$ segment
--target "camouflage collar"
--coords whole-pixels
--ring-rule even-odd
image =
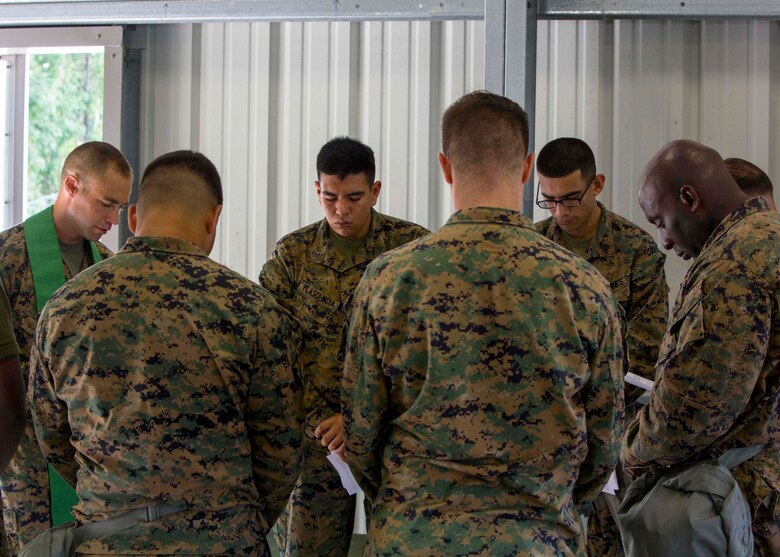
[[[119,253],[136,252],[149,252],[156,251],[205,257],[209,257],[203,250],[191,242],[181,239],[169,237],[157,237],[144,236],[129,238]]]
[[[597,205],[601,209],[601,213],[599,223],[596,234],[593,240],[586,250],[586,259],[590,261],[597,258],[609,259],[615,255],[616,249],[613,233],[613,224],[614,218],[613,213],[609,211],[597,200]],[[562,244],[561,230],[554,218],[550,217],[550,223],[544,235],[558,244]]]
[[[372,209],[371,227],[360,249],[353,258],[345,258],[340,255],[329,235],[329,226],[326,219],[321,220],[311,252],[311,260],[341,272],[358,265],[369,262],[375,258],[377,254],[386,251],[382,245],[382,230],[385,220],[383,215]]]
[[[721,221],[711,234],[700,252],[699,257],[711,246],[716,243],[733,227],[740,221],[752,214],[759,212],[770,211],[768,204],[764,198],[760,197],[752,197],[747,200],[729,214],[726,218]]]
[[[459,210],[451,216],[445,225],[461,223],[476,223],[474,222],[505,224],[524,227],[533,229],[532,221],[526,216],[519,212],[507,209],[491,207],[473,207]]]

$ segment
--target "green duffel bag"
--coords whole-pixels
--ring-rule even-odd
[[[756,455],[764,445],[752,447],[733,449],[720,458],[678,465],[665,470],[651,472],[640,477],[629,486],[617,511],[616,518],[621,534],[626,557],[752,557],[754,544],[750,506],[729,469]]]

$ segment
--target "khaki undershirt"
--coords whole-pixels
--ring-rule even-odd
[[[338,255],[347,260],[352,259],[355,257],[360,249],[364,245],[365,238],[355,239],[351,239],[342,237],[337,234],[329,227],[328,231],[330,238],[333,242]]]
[[[62,258],[70,272],[71,277],[77,275],[81,270],[89,265],[89,258],[87,250],[87,245],[85,241],[75,244],[68,244],[60,241],[59,245]]]
[[[564,247],[581,257],[585,258],[587,250],[595,237],[595,235],[587,238],[573,238],[561,229],[561,236]]]

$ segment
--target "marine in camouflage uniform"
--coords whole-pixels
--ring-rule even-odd
[[[695,258],[682,284],[661,349],[652,400],[628,426],[620,457],[626,470],[635,476],[651,466],[667,466],[693,459],[720,456],[731,448],[767,444],[760,453],[731,471],[752,507],[756,556],[780,555],[780,415],[776,409],[780,395],[780,322],[777,314],[780,302],[780,216],[770,210],[762,198],[747,199],[728,174],[722,159],[715,151],[692,141],[677,141],[666,145],[648,164],[641,180],[640,203],[649,221],[658,226],[665,249],[672,249],[685,258]]]
[[[326,420],[341,413],[340,391],[343,363],[343,336],[348,302],[367,265],[378,255],[426,234],[428,230],[415,224],[378,213],[372,209],[379,192],[374,176],[373,152],[366,146],[350,138],[335,138],[321,149],[317,164],[318,175],[317,190],[327,218],[287,235],[278,242],[270,260],[264,266],[259,277],[260,284],[272,292],[280,303],[291,311],[298,323],[303,337],[302,362],[306,419],[303,469],[286,509],[274,530],[282,556],[347,557],[354,521],[355,498],[347,495],[335,470],[326,458],[330,451],[318,440],[317,427]],[[351,201],[349,193],[366,192],[355,201]],[[369,228],[361,233],[356,225],[362,221]],[[345,222],[353,222],[352,228],[340,227]]]
[[[264,289],[209,258],[222,199],[218,173],[204,156],[186,151],[161,156],[147,167],[139,194],[139,205],[130,208],[130,226],[137,234],[113,257],[78,275],[52,297],[41,316],[32,353],[35,426],[43,451],[64,478],[75,485],[80,500],[73,513],[82,524],[114,518],[132,509],[170,503],[184,510],[82,543],[78,555],[269,555],[265,537],[284,506],[298,474],[302,446],[302,393],[297,372],[295,323]]]
[[[537,167],[539,181],[538,206],[549,209],[553,216],[535,224],[537,231],[588,261],[607,279],[627,321],[628,371],[653,381],[661,341],[666,329],[668,317],[668,289],[664,269],[665,257],[651,236],[638,226],[605,208],[596,198],[605,185],[605,175],[596,173],[595,157],[589,146],[578,138],[562,137],[549,142],[538,154]],[[593,557],[615,557],[624,554],[619,530],[610,510],[606,494],[594,501],[595,512],[588,514],[588,553]],[[637,387],[625,385],[627,413],[632,416],[638,409],[637,400],[645,391]]]
[[[59,196],[54,205],[54,219],[58,232],[65,237],[50,240],[65,242],[80,241],[84,247],[80,266],[72,270],[64,254],[62,265],[65,280],[71,279],[75,271],[83,270],[93,264],[91,252],[84,240],[96,241],[117,222],[120,206],[128,201],[131,185],[131,169],[125,158],[111,145],[101,142],[88,142],[74,149],[64,162]],[[52,525],[48,467],[36,441],[31,414],[28,408],[28,424],[16,453],[4,474],[0,475],[7,549],[11,555],[17,555],[22,546]],[[28,381],[30,348],[38,317],[38,301],[25,237],[24,222],[0,233],[0,278],[6,291],[13,315],[16,338],[20,349],[21,372],[26,385]],[[102,258],[110,257],[111,251],[98,242],[97,248]]]
[[[440,230],[375,259],[369,266],[354,295],[348,333],[343,388],[344,425],[349,463],[373,508],[365,556],[493,555],[584,556],[585,539],[578,509],[594,501],[615,465],[622,428],[624,355],[620,309],[603,277],[588,263],[535,232],[531,220],[519,213],[522,187],[533,165],[533,155],[519,159],[527,144],[527,115],[512,101],[483,91],[464,96],[444,114],[442,167],[457,211]]]

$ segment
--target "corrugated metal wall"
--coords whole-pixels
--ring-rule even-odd
[[[349,133],[375,147],[383,187],[379,209],[436,228],[450,214],[450,200],[434,157],[439,148],[439,115],[452,100],[484,83],[484,28],[481,22],[363,23],[236,23],[151,27],[144,65],[142,161],[174,148],[193,147],[209,155],[224,175],[226,205],[214,258],[254,278],[279,236],[321,217],[313,190],[314,160],[319,147],[333,135]],[[589,141],[608,180],[602,200],[607,206],[650,230],[636,202],[636,181],[646,161],[667,140],[683,137],[701,140],[720,150],[724,156],[740,156],[755,162],[777,180],[780,175],[780,162],[774,157],[780,136],[780,96],[769,94],[780,78],[780,22],[668,21],[585,22],[567,21],[540,22],[538,32],[536,146],[563,135],[575,135]],[[687,266],[672,253],[667,264],[670,285],[674,292]],[[537,209],[536,219],[547,215]]]
[[[451,214],[448,192],[440,177],[436,157],[439,147],[439,119],[444,107],[467,91],[483,87],[484,39],[482,22],[389,22],[345,23],[245,23],[163,26],[151,27],[144,61],[142,153],[143,162],[172,149],[193,147],[208,155],[221,171],[227,196],[214,258],[254,279],[280,236],[323,217],[314,192],[316,153],[334,135],[348,134],[367,142],[376,152],[379,178],[384,182],[378,210],[436,228]]]

